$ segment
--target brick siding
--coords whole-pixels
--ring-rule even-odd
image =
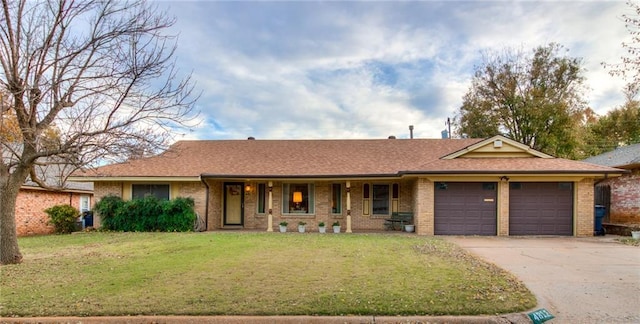
[[[297,227],[299,220],[307,223],[306,227],[307,231],[317,231],[318,223],[322,221],[329,227],[336,221],[340,222],[342,231],[346,230],[347,213],[346,198],[346,181],[313,181],[315,197],[315,211],[313,215],[290,215],[282,213],[282,185],[286,182],[278,181],[272,181],[273,187],[273,201],[272,210],[274,231],[277,231],[280,221],[287,221],[291,230]],[[395,182],[383,181],[368,182],[358,181],[350,181],[351,209],[351,216],[352,228],[358,230],[382,230],[384,226],[384,220],[390,216],[365,214],[363,210],[363,187],[364,183],[374,184],[390,184],[397,183],[399,187],[398,211],[413,211],[413,180],[404,180]],[[250,192],[245,192],[244,201],[244,229],[267,229],[268,217],[268,182],[247,182],[252,188]],[[208,230],[223,228],[223,181],[206,180],[210,188],[209,203]],[[342,184],[342,212],[338,214],[331,213],[331,188],[333,184]],[[258,184],[265,184],[267,195],[265,202],[265,213],[258,213],[257,208],[258,194],[257,190]]]
[[[399,184],[400,193],[398,203],[398,211],[413,211],[417,235],[434,235],[434,183],[426,178],[395,181],[351,181],[351,221],[353,230],[383,230],[384,220],[389,216],[365,214],[363,210],[363,184]],[[284,220],[289,223],[289,230],[294,230],[300,220],[307,223],[307,231],[317,231],[318,222],[323,221],[329,228],[333,222],[338,221],[342,224],[342,231],[346,230],[347,211],[346,200],[346,181],[314,181],[315,199],[315,213],[311,215],[288,215],[282,213],[282,181],[273,181],[273,230],[277,232],[279,223]],[[205,186],[199,182],[171,183],[176,186],[180,196],[193,197],[196,203],[196,212],[207,221],[207,230],[214,230],[223,228],[224,181],[206,179],[209,189],[208,206],[204,206],[207,200]],[[252,189],[248,192],[244,192],[244,229],[267,230],[268,214],[268,187],[266,182],[246,182]],[[593,179],[586,179],[576,183],[575,219],[575,236],[593,236]],[[498,236],[509,236],[509,182],[498,182]],[[121,182],[95,182],[96,201],[109,194],[121,195],[123,191]],[[331,185],[339,182],[343,189],[342,214],[331,214]],[[265,213],[258,213],[257,207],[258,195],[257,188],[260,183],[265,184],[267,197],[265,201]],[[208,207],[208,215],[204,212]],[[99,220],[99,215],[94,216]]]
[[[201,217],[205,217],[206,189],[204,185],[200,182],[174,182],[170,184],[172,190],[177,188],[178,196],[181,197],[190,197],[194,199],[195,204],[194,208],[196,213]],[[122,182],[94,182],[94,188],[95,202],[92,203],[98,202],[103,198],[110,195],[118,196],[124,199],[130,199],[130,197],[122,197],[124,190]],[[94,226],[99,228],[100,220],[100,216],[98,213],[94,213]]]
[[[609,218],[609,223],[630,224],[640,224],[640,168],[632,169],[630,174],[626,174],[619,177],[609,179],[599,183],[611,186],[611,196]]]
[[[22,188],[19,192],[17,199],[15,212],[17,236],[21,236],[47,234],[53,233],[54,227],[49,224],[49,216],[43,211],[46,209],[56,205],[60,205],[64,204],[71,205],[79,210],[80,208],[80,196],[85,194],[65,192],[56,192],[37,189],[26,189]]]
[[[509,182],[505,181],[498,182],[497,213],[497,222],[498,226],[497,235],[500,236],[509,236],[509,221],[510,213],[509,215],[510,207],[509,209],[510,201],[509,203],[510,195],[510,187]]]
[[[413,202],[414,220],[416,227],[416,233],[419,235],[434,235],[435,228],[434,207],[434,199],[435,195],[434,190],[434,182],[424,178],[419,178],[413,185],[413,189],[416,194]]]
[[[589,178],[575,183],[576,193],[575,192],[576,199],[574,208],[576,217],[575,222],[575,236],[593,236],[594,232],[594,184],[593,179]]]

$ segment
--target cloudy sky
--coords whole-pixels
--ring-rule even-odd
[[[586,97],[596,113],[603,114],[623,103],[623,81],[608,75],[600,62],[616,62],[624,53],[621,43],[630,39],[620,15],[631,10],[623,2],[557,1],[550,2],[490,1],[350,2],[336,1],[275,2],[216,1],[158,2],[161,8],[176,16],[177,22],[171,32],[179,33],[177,63],[182,72],[191,73],[201,97],[197,104],[203,122],[183,139],[242,139],[251,136],[262,139],[385,138],[391,134],[403,139],[409,136],[408,125],[414,125],[414,136],[422,138],[439,138],[447,117],[454,117],[469,86],[474,67],[480,63],[481,51],[516,47],[527,51],[553,41],[564,45],[571,56],[583,58],[589,90]]]

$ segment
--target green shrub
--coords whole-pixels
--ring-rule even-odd
[[[124,201],[120,198],[115,196],[107,196],[97,203],[94,210],[99,213],[102,220],[102,226],[107,230],[134,232],[143,232],[158,231],[173,232],[178,231],[182,232],[192,230],[195,222],[196,216],[194,209],[194,202],[192,198],[183,198],[179,197],[173,200],[167,201],[162,201],[152,196],[148,196],[141,199],[136,199],[128,201]]]
[[[183,232],[192,230],[196,219],[196,215],[194,209],[194,202],[193,198],[187,198],[179,197],[171,201],[165,201],[162,207],[162,212],[158,220],[158,225],[163,231],[174,232]]]
[[[79,218],[80,213],[77,209],[69,205],[57,205],[44,210],[48,214],[50,218],[49,223],[53,225],[56,233],[70,233],[76,230],[76,223],[78,216]]]
[[[101,225],[104,229],[109,230],[119,230],[122,226],[123,220],[118,218],[118,210],[124,206],[124,202],[119,196],[110,195],[105,197],[98,201],[94,207],[94,212],[98,213],[100,217],[101,221]]]

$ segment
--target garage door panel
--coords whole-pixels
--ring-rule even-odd
[[[496,229],[497,225],[496,218],[496,183],[452,183],[435,183],[435,234],[442,235],[496,235]]]
[[[573,187],[571,183],[567,183],[549,182],[550,183],[512,183],[510,186],[509,231],[510,235],[573,235]]]

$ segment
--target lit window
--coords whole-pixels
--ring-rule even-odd
[[[298,183],[292,183],[290,184],[283,184],[283,213],[308,214],[314,214],[314,184]]]

